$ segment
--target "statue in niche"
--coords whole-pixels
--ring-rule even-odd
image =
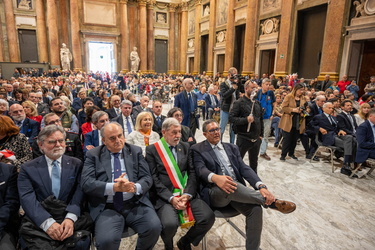
[[[134,47],[132,52],[130,53],[131,67],[131,71],[133,72],[137,72],[139,67],[140,59],[140,58],[137,52],[137,47]]]
[[[160,23],[165,24],[166,22],[165,14],[161,13],[158,13],[157,16],[157,23]]]
[[[354,8],[356,9],[356,13],[355,18],[359,17],[360,16],[367,16],[367,14],[364,8],[365,6],[365,2],[367,1],[363,0],[359,0],[361,1],[355,1],[354,0],[353,5],[357,6]]]
[[[210,13],[210,9],[209,5],[205,5],[207,6],[205,7],[203,16],[208,16]]]
[[[72,55],[69,49],[67,48],[65,43],[62,43],[62,48],[60,50],[60,57],[62,69],[65,71],[69,71],[70,69],[70,63],[72,60]]]
[[[18,8],[21,9],[30,10],[31,8],[30,3],[32,2],[28,0],[20,0],[18,4]]]

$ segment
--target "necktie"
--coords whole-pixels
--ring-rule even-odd
[[[114,109],[116,110],[116,114],[119,115],[120,113],[119,109],[118,108]]]
[[[126,119],[126,124],[128,132],[129,135],[132,131],[131,125],[129,120],[129,116],[127,116]]]
[[[173,149],[176,147],[172,146],[169,146],[171,152],[175,160],[176,160],[176,157]]]
[[[329,115],[329,118],[331,125],[336,125],[336,124],[331,115]]]
[[[159,116],[156,118],[158,127],[160,127],[161,123],[160,125],[160,117]]]
[[[52,163],[51,179],[52,183],[52,191],[57,200],[58,199],[60,190],[60,173],[58,165],[58,163],[55,159]]]
[[[352,117],[351,114],[347,114],[347,115],[349,119],[353,129],[353,133],[355,133],[356,132],[354,122]]]
[[[116,211],[120,212],[122,210],[123,206],[123,193],[121,192],[116,192],[113,198],[114,207]],[[113,153],[114,159],[114,179],[116,179],[120,177],[122,173],[121,168],[120,160],[119,157],[120,153],[115,153],[114,155]]]
[[[322,114],[323,112],[321,108],[319,106],[318,110],[319,114]]]
[[[194,107],[192,97],[190,91],[188,94],[189,105],[190,107],[190,112],[194,112]]]
[[[213,95],[211,95],[211,100],[212,106],[216,106],[216,103]]]
[[[233,169],[230,165],[230,164],[224,157],[219,150],[218,146],[216,146],[213,148],[216,155],[217,156],[220,163],[223,174],[224,174],[231,177],[235,180],[236,180]]]
[[[15,124],[19,127],[23,126],[22,125],[22,121],[17,121],[17,124]]]

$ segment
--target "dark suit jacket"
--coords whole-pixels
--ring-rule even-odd
[[[343,113],[338,114],[337,116],[338,126],[339,130],[342,130],[346,132],[346,134],[355,136],[352,125],[347,115],[342,112]],[[354,124],[356,130],[358,126],[357,125],[355,117],[351,114],[349,115],[352,117]]]
[[[196,144],[196,140],[189,127],[182,125],[181,126],[181,141],[183,142],[187,142],[192,146],[192,145]],[[190,138],[191,136],[193,139],[193,141],[188,142],[188,139]]]
[[[48,104],[44,103],[39,103],[37,109],[38,115],[42,115],[43,116],[49,113],[50,111]]]
[[[112,183],[112,171],[110,151],[106,147],[104,144],[87,152],[82,175],[82,189],[88,196],[90,215],[94,221],[100,213],[105,209],[107,198],[104,194],[106,185],[108,183]],[[136,197],[139,202],[152,208],[153,207],[148,197],[148,192],[153,183],[149,167],[142,154],[142,149],[136,145],[125,144],[122,152],[124,155],[125,164],[127,175],[130,181],[141,185],[143,192],[144,193]]]
[[[180,124],[190,127],[190,113],[196,111],[198,106],[197,105],[197,97],[193,92],[192,94],[192,98],[194,106],[194,110],[190,110],[190,106],[188,96],[186,90],[184,90],[175,96],[174,105],[174,107],[177,107],[181,109],[183,113],[184,117],[182,123]],[[198,118],[195,118],[198,126],[199,126]]]
[[[28,216],[38,227],[47,219],[52,216],[42,207],[41,202],[45,200],[49,196],[53,195],[51,179],[49,175],[47,162],[45,156],[41,156],[33,160],[22,165],[21,168],[18,179],[18,186],[21,204],[27,217]],[[80,208],[83,197],[83,194],[80,186],[82,166],[82,161],[75,158],[63,155],[61,165],[61,186],[58,199],[65,202],[68,205],[66,211],[74,214],[80,217]]]
[[[132,111],[132,115],[135,119],[137,117],[139,113],[144,112],[142,111],[152,112],[152,110],[151,109],[147,107],[145,110],[139,105],[138,105],[134,107],[133,107]]]
[[[219,161],[209,142],[206,140],[191,147],[191,152],[193,155],[193,159],[197,177],[200,181],[200,193],[203,200],[210,204],[209,199],[209,195],[208,191],[210,187],[215,184],[208,182],[208,177],[210,173],[222,175],[222,172]],[[246,185],[244,179],[254,188],[256,188],[255,184],[261,180],[253,170],[249,166],[245,164],[240,155],[238,146],[228,143],[222,143],[225,150],[230,161],[235,174],[238,181],[244,185]]]
[[[115,118],[110,120],[118,123],[122,126],[122,127],[125,134],[125,127],[123,127],[127,125],[124,123],[123,116],[121,115],[120,115]],[[132,121],[134,130],[135,130],[136,119],[135,118],[133,115],[130,115],[131,121]]]
[[[35,137],[37,137],[39,132],[39,123],[35,121],[28,118],[25,118],[21,128],[20,129],[20,133],[25,134],[26,138],[27,137],[30,144],[31,146],[33,142]]]
[[[212,104],[210,94],[207,94],[205,98],[206,105],[207,109],[209,108],[213,109],[221,106],[220,105],[220,104],[216,96],[217,95],[213,95],[216,105],[214,105]]]
[[[228,82],[230,80],[226,80],[225,82],[220,83],[220,87],[221,103],[221,110],[227,112],[229,112],[231,101],[232,103],[233,93],[235,93],[236,97],[236,99],[238,99],[240,94],[239,89],[235,90],[234,88],[231,88]]]
[[[371,126],[373,126],[373,124],[368,120],[367,120],[359,126],[358,127],[356,133],[356,137],[358,145],[355,162],[359,163],[363,163],[365,161],[369,158],[370,153],[375,151],[375,146],[373,130]]]
[[[335,140],[334,139],[337,134],[339,131],[339,129],[337,125],[338,121],[337,121],[336,117],[332,116],[333,120],[336,122],[333,126],[325,114],[326,113],[321,113],[323,114],[316,115],[313,119],[311,123],[311,127],[313,131],[314,134],[318,134],[319,135],[319,139],[325,147],[326,146],[330,146],[334,145]],[[328,131],[326,135],[322,135],[319,131],[320,127]]]
[[[87,151],[86,146],[91,145],[93,145],[95,147],[99,146],[99,133],[97,129],[87,133],[85,137],[84,146],[83,151],[86,156]]]
[[[18,192],[17,185],[17,171],[16,167],[4,163],[0,163],[0,235],[5,228],[10,229],[15,226],[11,223],[10,219],[13,217],[18,216],[19,202]]]
[[[114,108],[109,109],[105,110],[105,111],[108,115],[109,116],[109,120],[113,119],[117,117],[118,117],[118,116]]]
[[[159,127],[156,120],[156,116],[153,114],[154,123],[152,129],[154,131],[158,133],[161,139],[162,136],[163,138],[162,131],[162,125],[164,121],[166,118],[166,116],[162,115],[160,115],[161,118],[160,125]]]
[[[75,97],[71,106],[77,111],[82,108],[82,102],[83,100],[81,98],[77,97],[76,99]]]
[[[170,179],[162,161],[158,153],[154,144],[146,147],[146,160],[149,165],[157,195],[157,199],[155,208],[158,209],[165,204],[169,203],[169,199],[173,194],[174,187]],[[183,193],[187,193],[195,197],[197,185],[196,176],[193,163],[192,162],[192,158],[189,154],[189,147],[190,147],[188,143],[181,142],[176,146],[177,156],[177,164],[183,177],[187,172],[188,176],[188,179],[186,187]]]

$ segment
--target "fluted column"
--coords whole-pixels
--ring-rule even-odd
[[[342,33],[342,29],[341,27],[345,26],[344,22],[346,17],[345,9],[345,5],[348,1],[331,1],[328,5],[324,38],[323,44],[321,64],[320,67],[320,72],[318,80],[324,80],[325,75],[329,74],[332,81],[339,81],[339,74],[341,54],[341,42],[343,38]]]
[[[216,24],[216,0],[210,0],[210,9],[209,24],[210,30],[209,28],[208,48],[208,59],[207,70],[206,74],[210,76],[214,75],[213,74],[214,54],[214,49],[216,38],[216,29],[213,27],[216,27],[215,22]]]
[[[68,14],[67,7],[68,1],[66,1],[60,0],[59,3],[58,14],[59,12],[59,21],[58,21],[60,29],[61,29],[61,38],[60,42],[61,44],[64,43],[68,45],[70,44],[69,40],[68,21]]]
[[[179,73],[183,74],[186,73],[187,47],[188,26],[188,15],[187,10],[188,12],[188,7],[186,2],[185,2],[181,4],[181,23],[180,48],[180,56]]]
[[[292,28],[293,22],[290,21],[294,19],[293,18],[295,9],[294,2],[296,1],[284,0],[282,1],[281,14],[280,26],[279,37],[279,41],[277,50],[276,61],[276,65],[275,76],[285,76],[288,72],[288,62],[292,60],[292,56],[291,45],[292,39],[290,39],[290,35],[292,32]]]
[[[18,45],[16,27],[14,14],[13,9],[13,1],[11,0],[4,0],[5,19],[6,25],[7,34],[8,46],[9,50],[10,62],[20,62],[20,57]]]
[[[227,70],[231,67],[233,66],[234,48],[234,10],[235,0],[228,0],[228,13],[227,18],[226,33],[225,56],[224,69],[224,73],[223,71],[224,76],[227,75]]]
[[[154,33],[154,14],[153,16],[155,2],[153,0],[149,0],[148,2],[147,9],[147,69],[149,73],[154,73],[155,71],[155,56],[154,52],[155,48]]]
[[[139,50],[138,50],[140,58],[140,70],[144,73],[147,69],[147,20],[146,1],[144,0],[140,0],[139,3]]]
[[[255,69],[255,59],[256,49],[255,49],[257,34],[258,34],[257,30],[259,6],[259,1],[248,0],[247,12],[246,25],[245,34],[244,49],[243,66],[242,75],[253,74]]]
[[[37,37],[37,41],[39,60],[40,63],[47,62],[49,61],[48,56],[48,51],[47,32],[46,25],[44,0],[36,0],[36,11]]]
[[[60,64],[59,49],[60,48],[58,35],[57,16],[57,9],[55,0],[47,0],[47,17],[48,23],[47,21],[48,33],[49,50],[50,54],[50,62],[52,66],[59,66]]]
[[[129,39],[128,41],[129,35],[128,14],[128,9],[127,0],[123,0],[120,4],[121,4],[120,8],[121,12],[121,68],[122,73],[125,73],[129,71]]]
[[[200,27],[200,22],[202,14],[201,8],[202,8],[201,0],[197,0],[196,2],[195,9],[195,32],[194,51],[194,69],[193,74],[198,74],[200,70],[200,64],[201,46]]]
[[[170,4],[169,7],[169,34],[168,53],[168,74],[174,74],[176,73],[175,69],[175,61],[176,51],[175,46],[176,48],[175,37],[175,8],[176,8],[175,4]]]
[[[80,28],[79,11],[78,0],[70,0],[70,8],[71,26],[71,30],[73,58],[74,70],[82,70],[82,55],[80,33]]]

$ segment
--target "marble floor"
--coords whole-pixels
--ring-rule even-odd
[[[270,209],[264,209],[263,218],[263,226],[261,250],[291,250],[295,249],[314,250],[358,249],[375,250],[375,207],[375,179],[370,177],[358,179],[351,179],[340,173],[338,168],[333,174],[330,163],[322,161],[315,163],[311,163],[305,159],[301,144],[297,146],[296,155],[300,161],[296,161],[287,158],[286,162],[280,162],[280,149],[273,148],[273,141],[271,138],[267,152],[272,161],[267,161],[261,158],[259,160],[258,173],[263,182],[267,184],[269,190],[278,198],[294,201],[297,205],[296,211],[291,214],[285,215]],[[245,249],[245,239],[239,234],[223,219],[216,219],[215,224],[206,237],[208,250],[229,249]],[[121,249],[134,249],[137,235],[123,240]],[[240,229],[245,230],[244,216],[240,215],[231,219]],[[198,143],[204,139],[202,133],[199,129],[196,135]],[[160,239],[154,250],[164,249]],[[223,140],[229,143],[229,137],[227,131]],[[175,240],[183,232],[179,230]],[[202,249],[201,244],[193,249]],[[169,106],[164,106],[164,114]],[[336,162],[336,166],[340,166],[341,162]],[[244,162],[248,162],[247,155]]]

